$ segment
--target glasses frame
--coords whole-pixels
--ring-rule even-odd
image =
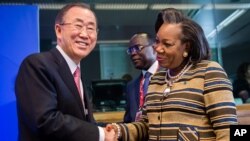
[[[130,55],[134,52],[138,53],[142,51],[144,48],[152,46],[152,44],[148,44],[150,45],[134,45],[129,47],[126,51],[128,55]]]
[[[77,22],[65,22],[58,24],[62,26],[67,25],[72,25],[74,29],[78,31],[80,34],[84,29],[84,27],[87,28],[85,29],[88,34],[98,33],[98,28],[96,28],[91,31],[89,31],[87,26],[89,25],[81,24],[77,24]]]

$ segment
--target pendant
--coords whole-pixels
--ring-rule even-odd
[[[165,98],[170,92],[170,87],[168,87],[164,90],[163,95]]]

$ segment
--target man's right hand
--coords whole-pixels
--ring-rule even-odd
[[[113,128],[111,127],[107,128],[108,125],[107,124],[106,128],[103,128],[105,133],[105,141],[117,141],[117,134]]]

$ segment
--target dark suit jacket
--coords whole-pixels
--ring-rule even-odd
[[[86,90],[84,93],[85,105],[89,112],[88,116],[85,116],[82,103],[72,74],[65,60],[56,48],[54,48],[47,52],[28,56],[22,63],[20,67],[19,72],[16,79],[15,90],[17,105],[19,128],[19,133],[18,140],[21,141],[97,141],[99,138],[99,132],[94,120],[92,111]]]
[[[126,104],[125,113],[124,117],[123,122],[128,123],[133,122],[135,121],[136,113],[138,112],[140,101],[139,96],[140,98],[140,82],[143,76],[143,75],[141,72],[140,75],[127,84],[126,91]],[[165,71],[166,69],[162,67],[158,66],[157,72],[158,71]]]
[[[139,107],[139,97],[140,81],[143,76],[141,72],[141,74],[139,76],[127,84],[126,91],[126,106],[124,118],[124,122],[127,123],[135,121],[136,112],[138,111]]]

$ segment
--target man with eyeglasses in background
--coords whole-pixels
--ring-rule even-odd
[[[145,33],[137,33],[131,37],[127,51],[128,54],[133,64],[136,69],[141,70],[141,72],[138,77],[137,77],[128,83],[126,89],[126,106],[124,118],[123,122],[127,123],[139,120],[140,118],[141,113],[141,109],[144,103],[144,98],[147,92],[148,81],[153,74],[159,69],[158,61],[156,59],[156,53],[153,48],[154,41],[150,36],[149,34]]]
[[[18,140],[21,141],[103,141],[114,140],[116,139],[114,130],[108,132],[103,128],[96,125],[88,95],[80,74],[80,61],[88,55],[95,47],[97,39],[97,20],[95,15],[88,5],[81,3],[75,3],[67,5],[60,10],[55,21],[55,29],[57,40],[57,46],[49,51],[28,56],[21,64],[18,75],[16,79],[15,89],[17,105],[19,128],[19,133]]]

